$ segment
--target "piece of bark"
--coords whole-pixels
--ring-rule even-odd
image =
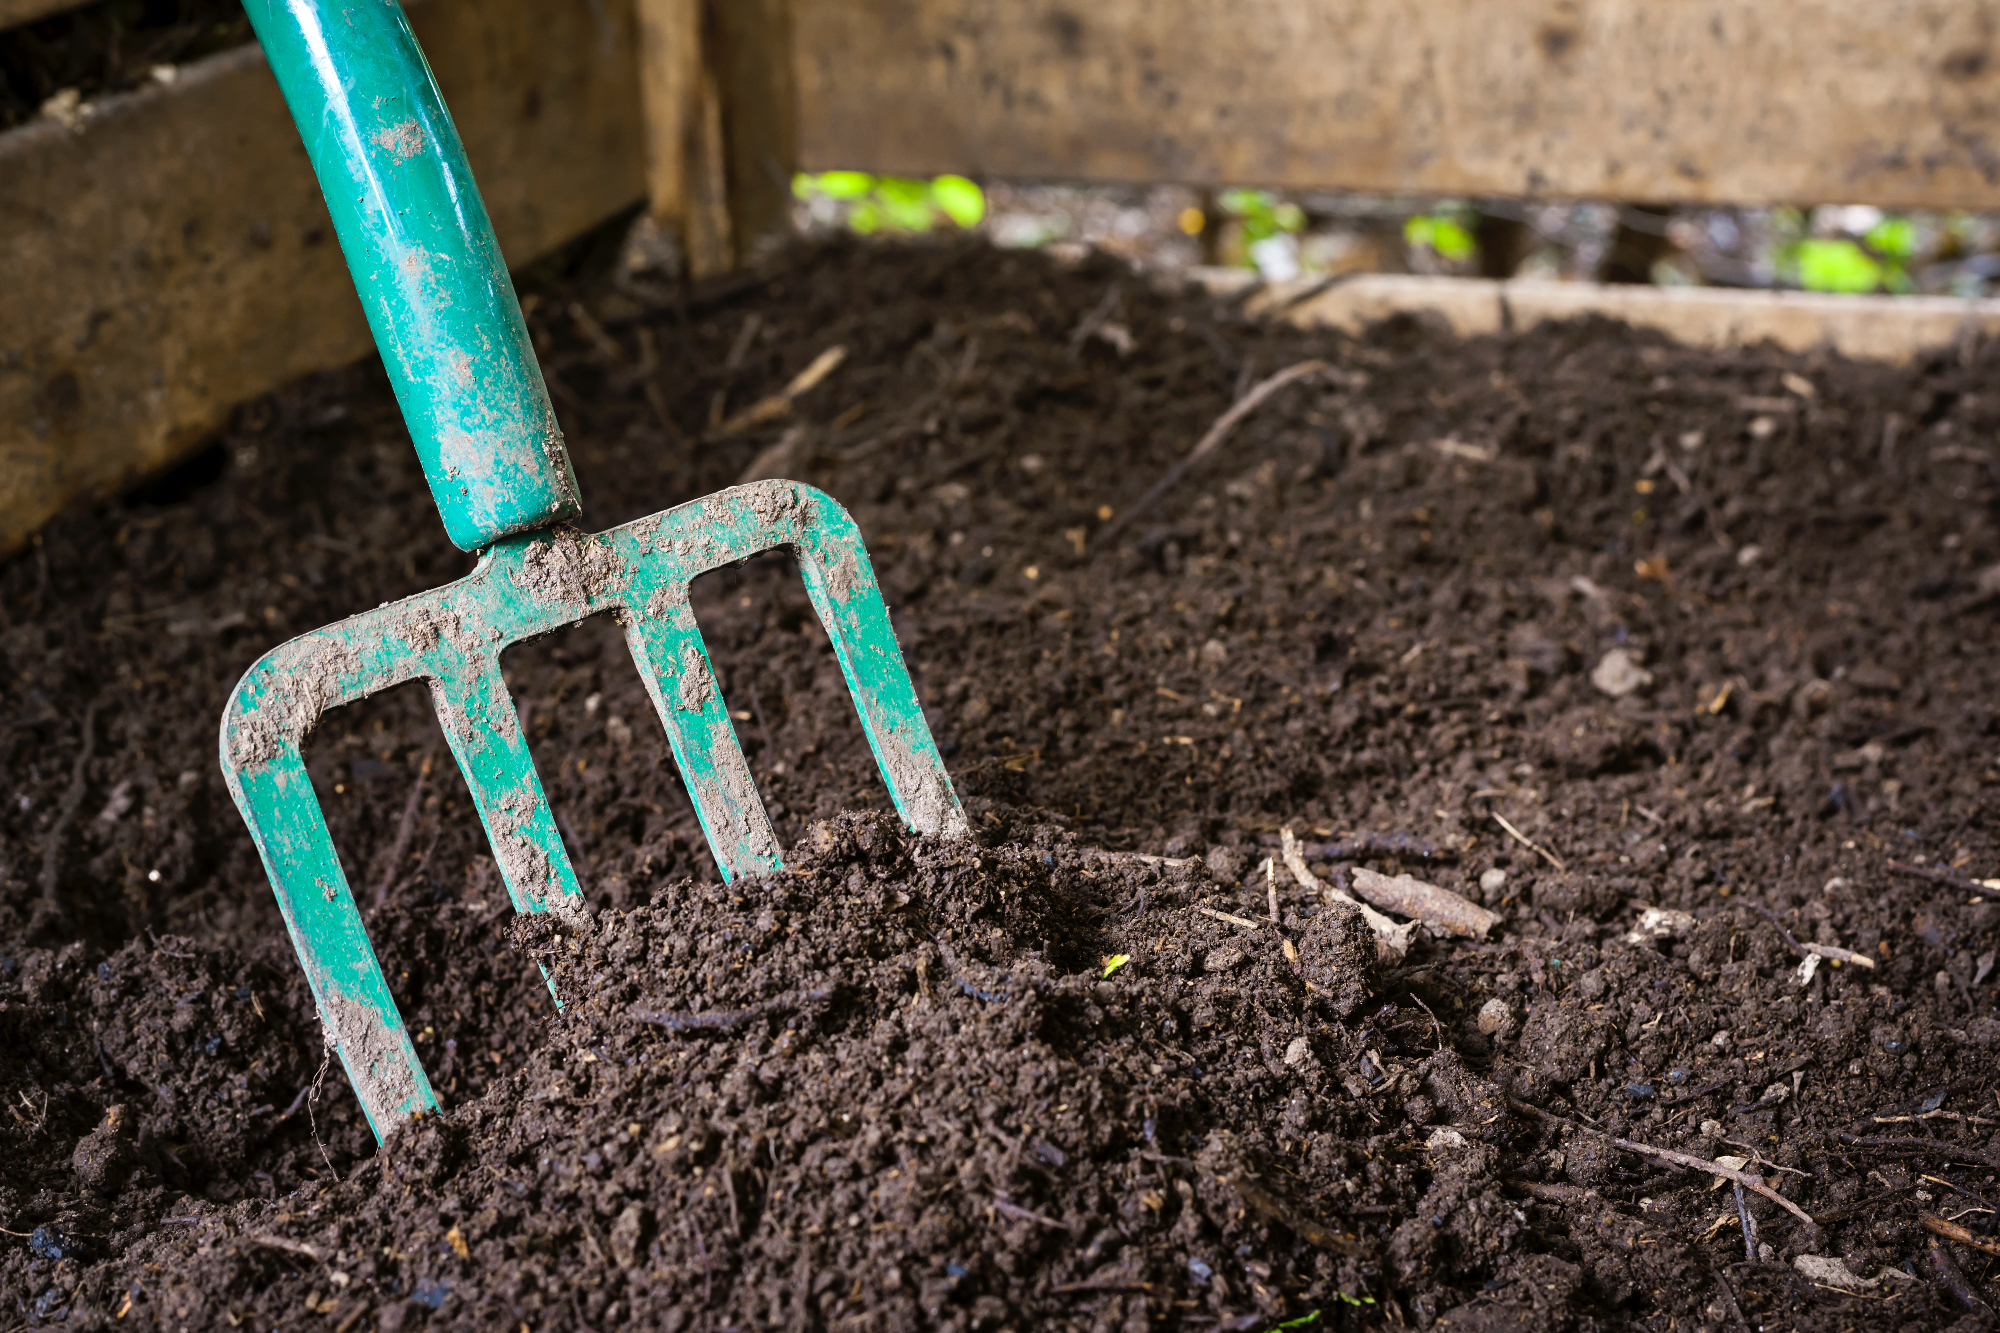
[[[1501,921],[1500,915],[1471,902],[1455,892],[1421,881],[1407,874],[1390,877],[1356,866],[1350,875],[1356,893],[1378,908],[1417,920],[1452,935],[1484,939],[1490,929]]]

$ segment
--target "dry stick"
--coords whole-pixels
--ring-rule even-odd
[[[1216,450],[1237,424],[1276,392],[1295,381],[1326,369],[1326,363],[1318,359],[1309,359],[1281,370],[1254,386],[1217,419],[1193,449],[1178,462],[1135,503],[1108,523],[1095,540],[1100,544],[1109,544],[1133,522],[1145,514],[1196,466]]]
[[[1871,970],[1876,967],[1876,961],[1870,956],[1835,946],[1800,942],[1771,909],[1755,903],[1745,903],[1754,911],[1765,917],[1779,932],[1789,946],[1803,956],[1815,956],[1839,962],[1850,963]]]
[[[1928,1239],[1927,1254],[1929,1265],[1937,1281],[1970,1312],[1992,1318],[1994,1314],[1992,1307],[1973,1288],[1944,1245],[1935,1235]]]
[[[2000,900],[2000,889],[1986,883],[1926,867],[1915,866],[1891,859],[1886,862],[1887,868],[1893,872],[1946,885],[1974,893],[1991,899]]]
[[[2000,1172],[2000,1155],[1954,1144],[1944,1140],[1909,1136],[1858,1136],[1839,1134],[1840,1141],[1848,1146],[1906,1150],[1922,1152],[1956,1161],[1981,1165]]]
[[[1253,919],[1197,905],[1195,910],[1199,913],[1215,919],[1250,929],[1260,929],[1263,924]]]
[[[1803,1221],[1810,1223],[1814,1220],[1801,1207],[1770,1188],[1756,1175],[1693,1156],[1616,1137],[1603,1131],[1568,1120],[1509,1096],[1506,1103],[1514,1109],[1551,1123],[1605,1138],[1617,1147],[1678,1165],[1730,1179],[1780,1205]]]
[[[1063,1223],[995,1196],[992,1202],[996,1210],[1007,1216],[1016,1220],[1031,1221],[1053,1229],[1067,1232],[1069,1228]]]
[[[1268,907],[1269,920],[1274,924],[1279,923],[1279,906],[1274,873],[1275,858],[1267,857],[1265,866],[1267,883]]]
[[[1932,1213],[1922,1212],[1919,1216],[1923,1225],[1934,1233],[1992,1256],[2000,1257],[2000,1242],[1976,1235],[1964,1227]]]
[[[1749,1213],[1741,1182],[1734,1182],[1733,1187],[1745,1244],[1747,1262],[1754,1263],[1758,1262],[1757,1241],[1754,1221]]]
[[[1566,867],[1562,860],[1530,839],[1497,811],[1488,812],[1508,835],[1525,847],[1541,856],[1560,872],[1566,872]]]
[[[287,1238],[263,1233],[245,1233],[242,1238],[252,1245],[299,1254],[315,1261],[320,1261],[325,1257],[317,1247]]]
[[[98,704],[94,701],[86,707],[82,725],[82,747],[73,767],[72,781],[60,807],[45,844],[42,882],[43,900],[53,903],[56,899],[61,847],[67,827],[81,806],[87,792],[87,776],[86,767],[94,748],[94,717]]]

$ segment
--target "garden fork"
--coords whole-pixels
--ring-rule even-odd
[[[469,576],[296,638],[264,655],[239,681],[220,724],[221,769],[262,857],[325,1027],[379,1141],[400,1121],[439,1106],[368,939],[302,758],[302,746],[324,711],[409,681],[425,680],[516,909],[581,921],[586,906],[520,727],[498,660],[505,648],[602,612],[615,613],[663,725],[705,835],[725,880],[780,869],[779,848],[721,696],[688,596],[697,575],[779,546],[790,548],[837,656],[881,772],[905,824],[919,833],[964,834],[968,826],[918,702],[857,526],[843,508],[816,488],[781,480],[739,486],[595,535],[575,530],[579,497],[527,330],[456,132],[399,4],[341,7],[332,0],[250,0],[246,7],[303,137],[433,495],[455,545],[481,554]]]

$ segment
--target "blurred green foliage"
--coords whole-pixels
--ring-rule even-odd
[[[1430,213],[1413,216],[1406,221],[1403,232],[1406,243],[1415,248],[1427,248],[1446,260],[1455,263],[1471,260],[1477,253],[1478,247],[1472,231],[1474,222],[1470,211],[1447,204]]]
[[[928,232],[942,220],[967,229],[978,225],[985,215],[985,198],[980,186],[966,177],[946,174],[927,181],[850,171],[794,175],[793,194],[804,202],[824,198],[839,205],[851,230],[864,235],[880,232]]]
[[[1779,268],[1807,291],[1863,295],[1884,290],[1904,294],[1915,289],[1907,269],[1920,248],[1917,226],[1909,218],[1890,216],[1877,220],[1859,237],[1801,237],[1780,248]],[[1779,210],[1773,215],[1781,227],[1803,229],[1803,216],[1792,210]]]
[[[1217,201],[1221,209],[1239,221],[1245,245],[1286,233],[1295,234],[1303,230],[1306,220],[1303,210],[1296,204],[1280,201],[1270,191],[1236,188],[1223,190]]]

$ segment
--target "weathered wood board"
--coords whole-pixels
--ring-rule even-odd
[[[1504,281],[1411,275],[1366,274],[1328,284],[1309,278],[1259,288],[1242,299],[1246,313],[1271,315],[1305,327],[1331,327],[1354,333],[1396,314],[1413,313],[1437,318],[1461,335],[1475,336],[1528,327],[1541,322],[1597,315],[1657,330],[1689,346],[1719,349],[1770,343],[1794,352],[1823,348],[1857,359],[1902,362],[1970,336],[2000,336],[2000,300],[1846,295],[1709,288],[1672,288],[1524,279]],[[1215,294],[1239,296],[1258,282],[1243,269],[1198,269],[1195,278]]]
[[[0,0],[0,29],[24,25],[69,10],[81,7],[84,0]]]
[[[230,407],[307,372],[351,362],[373,346],[301,144],[258,48],[248,46],[184,68],[177,82],[103,100],[78,131],[44,120],[0,135],[0,553],[14,547],[76,494],[103,493],[168,462],[221,421]],[[503,249],[515,265],[536,258],[646,196],[633,19],[628,0],[429,0],[410,12],[460,130]]]
[[[1479,0],[1465,4],[1383,0],[793,0],[802,165],[920,174],[948,171],[994,175],[1721,203],[1866,203],[1898,207],[2000,208],[2000,4],[1993,0]]]

